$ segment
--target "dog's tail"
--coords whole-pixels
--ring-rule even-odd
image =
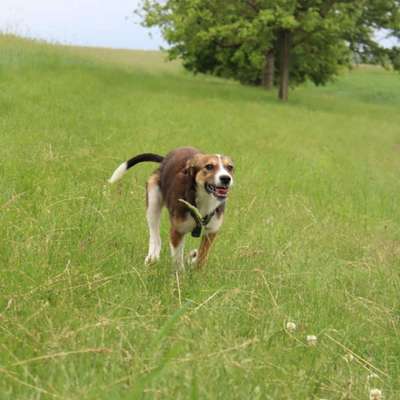
[[[145,154],[140,154],[136,156],[121,164],[113,173],[111,177],[108,181],[109,183],[113,183],[122,178],[122,177],[130,168],[139,163],[144,162],[154,162],[161,163],[165,157],[156,154],[150,153],[143,153]]]

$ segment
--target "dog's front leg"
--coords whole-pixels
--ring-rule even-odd
[[[195,262],[197,267],[200,268],[206,263],[208,257],[209,251],[216,236],[216,232],[213,233],[209,232],[211,233],[206,233],[202,238],[200,246],[197,252],[197,254]]]
[[[184,234],[183,234],[179,232],[173,227],[172,226],[170,233],[170,242],[171,254],[172,258],[177,270],[180,271],[184,271]]]

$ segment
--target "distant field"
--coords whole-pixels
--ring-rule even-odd
[[[278,103],[275,94],[210,77],[188,75],[177,63],[165,64],[160,53],[57,47],[2,35],[0,45],[0,399],[175,399],[368,400],[370,388],[381,388],[387,400],[400,399],[400,75],[372,67],[359,67],[324,88],[305,86],[291,92],[289,104]],[[162,228],[164,246],[160,264],[147,268],[142,264],[148,248],[144,206],[144,182],[155,165],[136,166],[119,185],[108,187],[106,180],[118,164],[136,153],[152,151],[163,154],[180,145],[193,145],[206,151],[231,154],[237,165],[236,185],[230,197],[224,226],[205,270],[179,276],[179,287],[169,262],[167,215]],[[308,346],[306,335],[317,335],[317,346]],[[298,325],[292,334],[285,329],[289,320]],[[198,242],[190,237],[185,248],[195,248]]]
[[[120,49],[99,48],[91,47],[77,47],[65,46],[63,49],[65,55],[68,52],[73,55],[77,55],[103,62],[112,63],[120,68],[125,67],[135,68],[137,70],[141,69],[150,72],[160,73],[161,72],[178,73],[182,72],[183,69],[178,61],[169,62],[166,53],[165,54],[159,51],[144,51],[136,50],[136,51]]]

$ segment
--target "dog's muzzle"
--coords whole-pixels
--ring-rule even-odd
[[[226,185],[222,185],[218,186],[208,183],[205,184],[205,189],[207,193],[212,194],[217,198],[221,200],[227,198],[229,190],[229,183]]]

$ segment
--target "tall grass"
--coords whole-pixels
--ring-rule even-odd
[[[367,399],[371,387],[381,388],[387,400],[400,398],[399,293],[400,222],[399,182],[400,152],[400,78],[395,73],[361,66],[325,88],[306,86],[293,91],[289,105],[276,102],[274,94],[213,78],[187,75],[178,65],[166,66],[157,55],[89,51],[46,45],[3,35],[0,39],[0,399],[135,399]],[[106,186],[106,180],[119,163],[134,154],[149,151],[163,154],[180,145],[193,145],[206,151],[230,154],[237,164],[236,185],[229,200],[225,222],[205,271],[172,275],[168,251],[168,220],[164,214],[162,232],[164,246],[160,263],[147,269],[143,264],[148,245],[144,209],[144,183],[154,165],[138,165],[117,187]],[[317,335],[317,346],[307,345],[306,335]],[[298,328],[292,333],[285,330],[287,321],[295,322]],[[188,238],[187,249],[195,248],[198,241]]]

